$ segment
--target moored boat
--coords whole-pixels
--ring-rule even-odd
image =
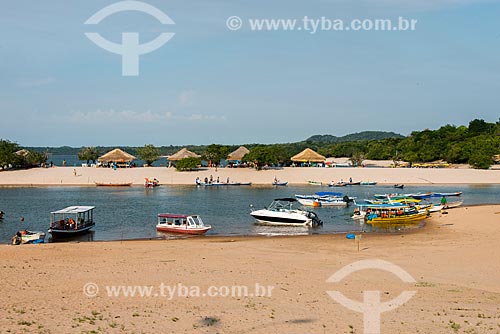
[[[22,231],[18,231],[12,238],[11,241],[12,245],[28,244],[32,244],[43,243],[46,235],[44,232],[37,231],[21,230]]]
[[[93,215],[94,206],[72,206],[56,211],[50,213],[50,227],[48,231],[52,236],[52,238],[68,238],[86,233],[95,226]]]
[[[254,210],[249,214],[257,220],[259,224],[281,226],[299,226],[314,227],[322,224],[322,222],[314,212],[295,209],[293,205],[298,201],[294,198],[279,198],[274,200],[268,208],[259,210]]]
[[[432,193],[432,196],[435,197],[445,197],[458,196],[462,195],[462,192],[439,192],[435,193]]]
[[[429,210],[420,210],[415,207],[409,206],[403,206],[399,207],[391,206],[387,206],[385,207],[381,206],[379,207],[367,207],[365,217],[365,222],[372,225],[381,224],[404,224],[415,223],[421,221],[429,216]]]
[[[372,185],[376,185],[377,183],[378,182],[365,181],[361,181],[360,184],[361,185],[369,186]]]
[[[95,182],[95,185],[98,186],[115,187],[120,187],[131,186],[132,184],[132,182],[126,183],[109,183],[99,182]]]
[[[342,193],[332,192],[318,192],[313,195],[295,195],[295,197],[299,203],[305,206],[320,207],[328,207],[332,206],[343,207],[347,206],[351,202],[355,200],[346,195],[344,197]]]
[[[161,213],[158,216],[158,222],[156,226],[157,231],[162,232],[178,234],[196,235],[200,235],[205,233],[211,229],[211,225],[205,225],[202,220],[200,216],[196,215],[179,214]]]
[[[444,209],[449,209],[458,207],[462,205],[463,203],[463,201],[457,201],[453,202],[448,202],[445,204],[444,205]]]
[[[282,181],[284,182],[278,181],[274,181],[273,184],[275,186],[285,186],[289,183],[286,181]]]
[[[308,184],[313,185],[317,185],[322,186],[322,182],[318,181],[310,180],[309,179]]]

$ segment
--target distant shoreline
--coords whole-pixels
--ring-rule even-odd
[[[351,178],[355,181],[371,181],[381,185],[403,184],[408,185],[443,185],[464,184],[477,185],[500,184],[500,170],[453,169],[447,168],[434,169],[414,168],[354,168],[350,167],[338,168],[304,167],[287,167],[276,170],[266,170],[258,171],[254,169],[243,168],[211,168],[188,172],[178,172],[174,168],[156,167],[141,167],[115,170],[108,168],[76,167],[55,167],[51,168],[39,168],[26,170],[0,171],[0,187],[44,187],[73,186],[78,187],[95,186],[95,182],[104,183],[130,183],[134,186],[143,186],[145,178],[157,178],[162,185],[194,185],[197,177],[202,180],[211,176],[215,180],[219,177],[220,182],[226,182],[228,177],[230,182],[251,182],[253,186],[271,186],[275,177],[282,181],[286,181],[290,185],[307,185],[309,181],[321,182],[325,186],[332,182],[347,181]],[[343,187],[335,187],[334,189],[343,189]]]

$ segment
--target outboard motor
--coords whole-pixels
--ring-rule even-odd
[[[344,194],[343,201],[346,202],[348,205],[350,203],[350,199],[349,196],[345,195]]]
[[[316,213],[311,211],[307,211],[307,217],[312,219],[313,225],[322,225],[323,223],[319,218]]]

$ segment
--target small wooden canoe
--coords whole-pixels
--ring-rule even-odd
[[[98,186],[115,187],[131,186],[132,184],[132,182],[128,183],[105,183],[95,182],[95,185]]]

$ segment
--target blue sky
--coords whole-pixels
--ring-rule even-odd
[[[175,25],[163,25],[147,14],[136,12],[116,13],[95,26],[84,25],[85,21],[102,8],[117,1],[49,1],[5,0],[0,3],[0,137],[28,146],[143,145],[147,143],[158,145],[268,143],[300,141],[314,134],[342,135],[367,130],[395,131],[404,134],[425,128],[436,128],[447,123],[461,125],[477,117],[492,122],[499,119],[500,63],[500,2],[478,0],[368,0],[264,1],[146,0],[175,21]],[[396,19],[400,16],[419,20],[415,31],[394,32],[372,31],[321,31],[313,34],[303,31],[255,32],[245,26],[246,19],[255,18],[301,18],[306,15],[311,18],[354,19]],[[152,40],[163,32],[172,32],[176,35],[161,48],[140,58],[140,76],[128,77],[121,76],[121,56],[104,51],[83,35],[90,31],[99,33],[108,40],[121,42],[121,32],[140,32],[141,43]],[[226,19],[234,14],[245,22],[241,30],[231,32],[226,26]]]

